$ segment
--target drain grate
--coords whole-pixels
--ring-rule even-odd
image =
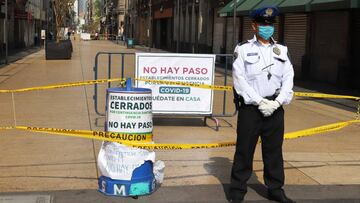
[[[0,196],[0,203],[52,203],[50,195],[7,195],[5,196]]]

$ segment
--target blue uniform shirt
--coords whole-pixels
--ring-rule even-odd
[[[237,93],[243,97],[245,104],[249,104],[258,105],[264,97],[277,95],[276,100],[281,104],[288,104],[291,102],[293,95],[293,82],[294,72],[293,67],[288,57],[288,53],[287,47],[279,44],[273,43],[265,45],[256,40],[256,35],[255,37],[244,44],[236,46],[234,53],[236,58],[233,64],[233,68],[232,72],[234,87]]]

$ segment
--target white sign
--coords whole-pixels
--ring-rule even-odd
[[[152,152],[145,150],[137,148],[128,147],[124,145],[114,142],[103,142],[98,155],[98,166],[101,174],[112,179],[121,180],[131,180],[132,175],[134,170],[143,164],[147,160],[155,162],[155,152]]]
[[[156,80],[175,81],[198,84],[214,85],[215,55],[201,54],[179,54],[157,53],[136,53],[136,78]],[[146,81],[141,81],[137,80],[138,87],[152,88],[153,106],[153,113],[162,114],[200,114],[205,115],[212,114],[213,98],[213,90],[177,85],[169,85]]]
[[[146,93],[142,94],[126,93],[115,93],[113,92],[108,94],[107,129],[108,132],[135,133],[152,133],[153,126],[152,119],[152,101],[151,92]]]
[[[80,38],[83,40],[91,40],[91,36],[90,33],[81,33]]]
[[[46,34],[45,30],[41,30],[41,39],[45,40],[44,39],[46,38]]]

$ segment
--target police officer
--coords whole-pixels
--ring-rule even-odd
[[[253,19],[252,28],[255,33],[253,38],[243,43],[236,46],[234,54],[235,60],[233,64],[233,71],[234,91],[235,101],[238,108],[237,135],[237,139],[236,150],[231,174],[230,197],[230,202],[242,202],[247,190],[247,182],[252,173],[253,156],[259,136],[261,136],[262,155],[264,166],[264,181],[268,190],[268,198],[279,202],[290,203],[295,202],[286,196],[282,188],[284,184],[284,173],[282,149],[284,130],[284,111],[282,105],[289,104],[293,96],[293,80],[294,74],[293,67],[288,57],[287,51],[287,47],[279,44],[272,38],[274,31],[274,26],[275,18],[279,12],[276,7],[264,7],[252,11],[250,17]]]

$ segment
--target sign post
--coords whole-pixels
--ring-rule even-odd
[[[44,49],[45,47],[46,39],[45,41],[46,37],[46,31],[45,30],[41,30],[41,39],[44,45]]]

